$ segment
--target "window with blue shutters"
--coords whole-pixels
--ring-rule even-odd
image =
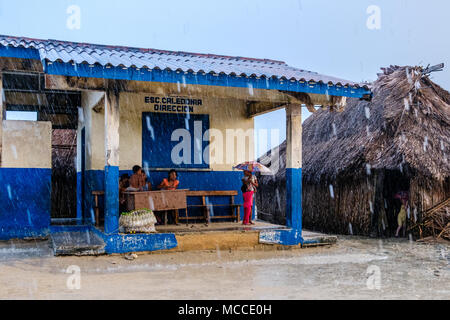
[[[209,168],[209,138],[208,134],[209,126],[209,115],[185,113],[167,113],[145,112],[142,117],[142,144],[143,166],[149,168],[192,168],[205,169]]]

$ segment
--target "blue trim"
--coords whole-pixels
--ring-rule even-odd
[[[303,245],[304,241],[301,234],[301,230],[289,229],[284,229],[282,230],[264,231],[260,232],[259,239],[259,243],[276,244],[292,246],[295,246],[300,244]]]
[[[178,245],[175,234],[135,234],[131,235],[119,234],[114,234],[110,235],[103,233],[94,227],[90,229],[101,237],[104,241],[106,243],[105,252],[109,254],[135,252],[141,252],[165,250],[169,250],[177,247]]]
[[[77,195],[77,221],[79,221],[81,222],[83,218],[83,203],[82,198],[83,200],[82,185],[83,183],[82,174],[81,172],[77,172],[77,191],[76,189]]]
[[[132,252],[143,252],[165,250],[169,250],[177,247],[178,245],[175,234],[161,234],[157,233],[153,234],[115,234],[109,235],[100,231],[92,225],[82,225],[78,226],[50,226],[50,233],[77,232],[82,232],[91,231],[100,237],[105,243],[105,252],[108,254],[116,254]]]
[[[224,74],[215,75],[209,74],[198,74],[156,69],[144,69],[113,67],[107,68],[98,64],[94,65],[82,64],[75,64],[59,62],[51,62],[45,61],[44,68],[44,72],[48,74],[78,77],[141,81],[169,83],[184,83],[192,85],[199,85],[233,87],[260,89],[300,92],[338,96],[343,96],[357,98],[361,98],[366,95],[371,94],[370,90],[361,87],[357,88],[347,87],[334,85],[330,86],[323,83],[314,83],[285,80],[281,80],[277,78],[265,78],[228,76]]]
[[[3,46],[0,45],[0,57],[20,58],[27,59],[41,60],[38,50],[30,48],[17,47]]]
[[[209,157],[204,159],[204,150],[209,146],[209,141],[204,141],[203,138],[205,132],[210,129],[210,116],[207,114],[162,113],[152,112],[142,112],[142,160],[144,168],[172,168],[176,169],[183,168],[209,168]],[[190,146],[190,163],[173,164],[171,153],[166,150],[173,150],[175,146],[183,142]],[[177,129],[186,129],[190,134],[191,139],[185,142],[183,137],[181,141],[172,141],[172,133]],[[197,133],[200,137],[196,137],[194,123],[201,122],[201,132]],[[196,145],[195,138],[200,138],[199,146]],[[196,151],[197,147],[201,148],[198,153]],[[202,159],[195,159],[200,157]]]
[[[83,204],[84,211],[84,215],[83,219],[85,224],[93,224],[95,216],[94,207],[94,200],[92,194],[93,191],[105,190],[105,175],[103,170],[85,170],[85,179],[84,184],[85,192]],[[104,209],[104,201],[101,199],[99,199],[99,204],[102,210]]]
[[[286,171],[286,217],[287,227],[292,228],[301,232],[302,228],[302,170],[300,167],[299,169],[287,168]]]
[[[184,83],[194,85],[200,85],[232,87],[262,89],[309,93],[357,98],[361,98],[367,95],[372,95],[371,91],[362,87],[356,88],[335,85],[329,86],[325,83],[313,83],[287,80],[287,79],[246,77],[231,76],[223,74],[216,75],[208,74],[198,74],[156,69],[151,70],[147,69],[143,69],[115,67],[107,68],[101,65],[76,64],[60,62],[53,62],[43,61],[43,66],[44,72],[48,74],[80,77],[109,79],[142,81],[172,83]],[[41,60],[38,50],[30,48],[19,48],[0,46],[0,57],[8,57]]]
[[[0,168],[0,240],[5,240],[17,238],[35,238],[48,236],[49,232],[51,205],[51,169],[25,168]]]
[[[119,167],[115,166],[106,166],[104,174],[105,178],[105,217],[104,228],[106,234],[117,234],[119,230]]]
[[[313,239],[307,239],[309,240],[304,240],[302,244],[302,245],[309,244],[307,245],[312,244],[321,244],[322,242],[321,240]]]

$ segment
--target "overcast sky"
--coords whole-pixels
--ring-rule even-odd
[[[200,0],[181,1],[107,0],[0,0],[0,34],[117,45],[265,58],[281,60],[293,66],[355,81],[374,80],[380,67],[392,64],[405,65],[424,65],[444,62],[447,66],[444,72],[433,75],[434,80],[446,89],[450,89],[450,43],[448,35],[450,28],[450,0],[386,0],[382,1],[352,0],[232,0],[222,1]],[[256,128],[277,128],[281,130],[281,140],[284,140],[284,112],[280,111],[256,120]],[[67,26],[67,22],[71,15],[66,12],[71,5],[80,8],[80,29]]]

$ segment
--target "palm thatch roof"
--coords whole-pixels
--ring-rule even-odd
[[[331,112],[326,109],[320,109],[305,121],[303,128],[303,175],[306,182],[330,181],[338,177],[352,176],[356,174],[368,174],[377,169],[396,169],[414,172],[442,181],[450,176],[450,165],[448,157],[450,153],[450,94],[432,81],[426,71],[422,67],[393,66],[383,69],[383,71],[372,85],[373,97],[372,101],[362,101],[355,99],[349,99],[343,112]],[[284,177],[286,141],[280,147],[280,169],[275,177],[263,177],[263,179],[276,180]],[[270,154],[273,150],[258,160],[268,166],[271,161]]]

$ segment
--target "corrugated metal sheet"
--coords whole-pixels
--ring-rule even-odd
[[[110,46],[70,42],[54,40],[43,40],[19,37],[5,36],[0,35],[0,45],[7,47],[24,48],[30,48],[38,50],[41,60],[46,60],[52,62],[61,61],[65,63],[87,64],[131,68],[145,68],[187,72],[224,74],[233,76],[262,77],[302,81],[311,81],[368,88],[358,83],[292,67],[281,61],[261,59],[181,52],[152,49],[145,49],[117,46]]]

